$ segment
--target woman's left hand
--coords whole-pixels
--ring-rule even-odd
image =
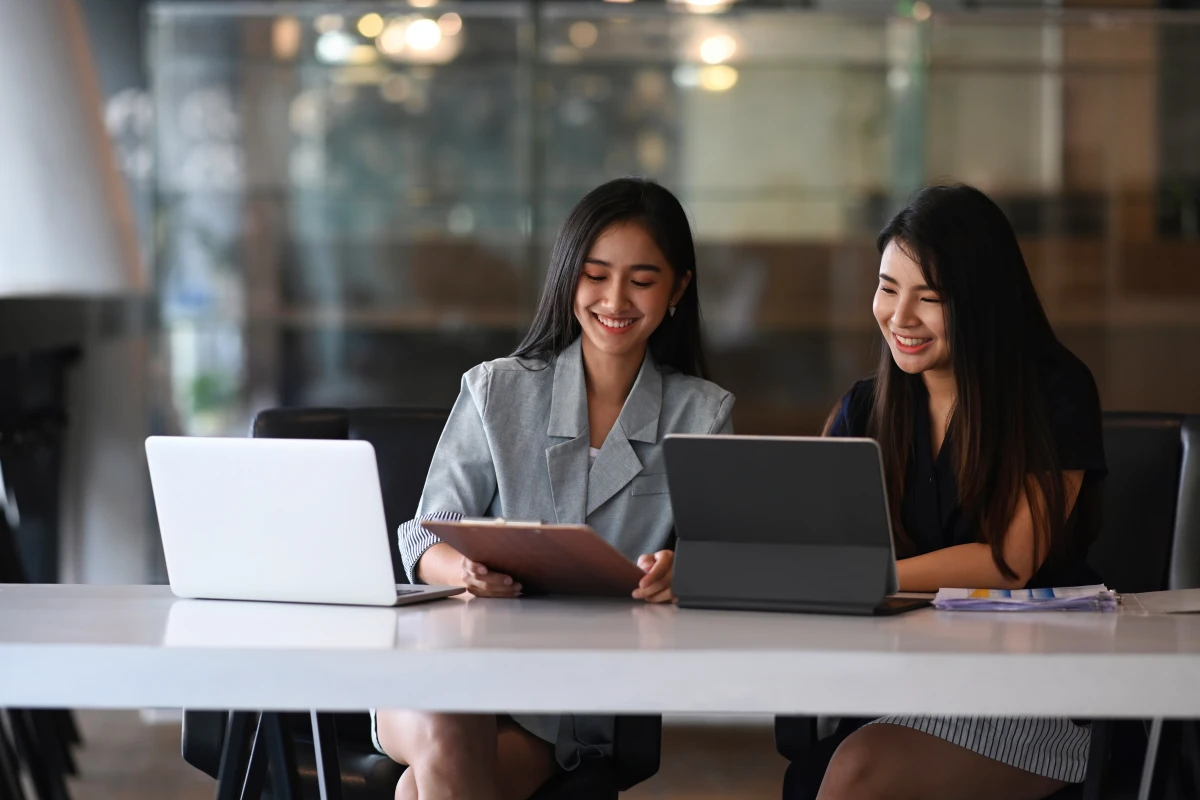
[[[676,599],[671,587],[673,575],[674,551],[663,550],[652,554],[645,554],[639,557],[637,564],[646,574],[641,580],[638,587],[632,594],[634,599],[642,599],[652,603],[674,603]]]

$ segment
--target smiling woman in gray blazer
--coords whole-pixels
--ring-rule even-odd
[[[473,596],[518,597],[522,588],[509,577],[472,562],[419,526],[420,520],[488,516],[588,524],[647,573],[632,597],[650,602],[672,602],[673,553],[667,549],[673,524],[660,443],[668,433],[730,433],[733,396],[705,379],[694,247],[686,214],[673,194],[649,180],[625,178],[602,185],[580,201],[559,233],[531,332],[513,356],[479,365],[464,375],[460,392],[434,456],[416,519],[400,527],[399,544],[406,570],[413,581],[465,586]],[[461,797],[526,799],[559,769],[573,769],[582,758],[611,751],[612,717],[455,715],[381,710],[376,714],[376,742],[390,757],[409,766],[396,791],[401,800]]]

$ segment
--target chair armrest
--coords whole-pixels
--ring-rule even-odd
[[[214,778],[218,773],[229,713],[222,711],[184,710],[181,738],[181,751],[185,762]]]
[[[662,716],[625,716],[615,717],[613,748],[613,768],[619,790],[623,792],[656,774],[660,767]]]
[[[779,754],[790,761],[794,761],[802,757],[818,741],[817,718],[809,716],[776,716],[774,725],[776,750]]]

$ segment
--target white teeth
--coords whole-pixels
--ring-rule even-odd
[[[897,336],[898,341],[905,346],[914,347],[921,345],[931,340],[928,339],[912,338]]]
[[[596,315],[597,319],[606,327],[617,329],[624,328],[632,324],[635,320],[629,319],[618,320]]]

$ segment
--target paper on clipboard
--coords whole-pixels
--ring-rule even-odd
[[[460,521],[425,520],[421,525],[473,561],[486,565],[489,569],[506,574],[523,585],[526,592],[571,595],[629,597],[645,573],[586,525],[568,525],[497,519],[464,519]]]

